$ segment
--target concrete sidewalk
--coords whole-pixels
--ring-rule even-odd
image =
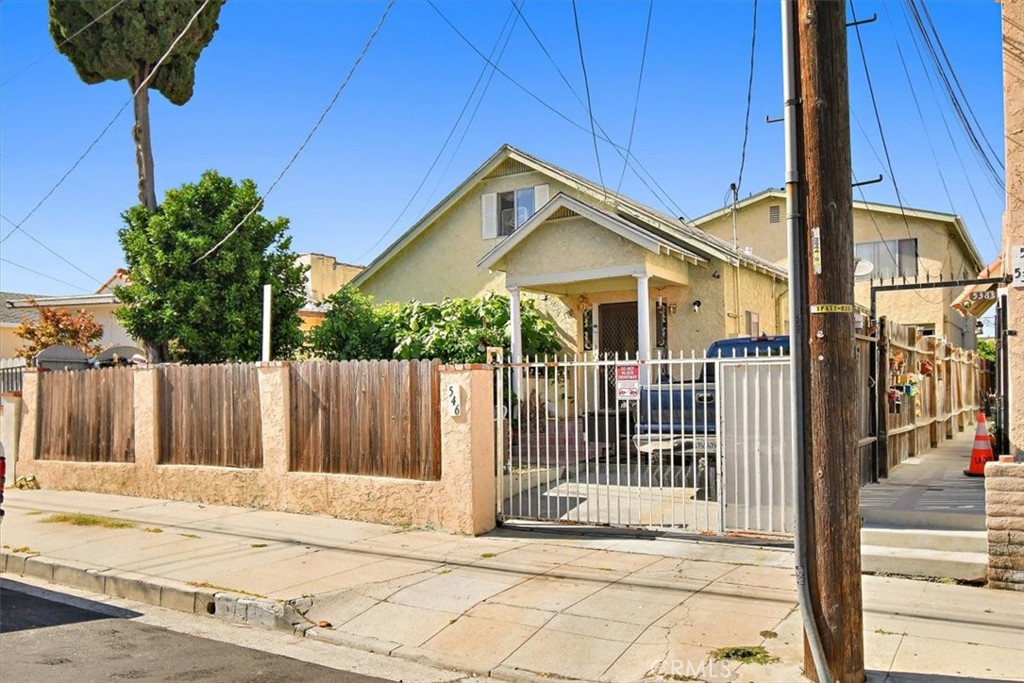
[[[262,626],[464,671],[513,680],[562,678],[597,681],[684,680],[801,681],[802,645],[790,551],[714,542],[631,538],[621,535],[563,537],[505,529],[480,539],[311,516],[74,492],[13,490],[7,498],[0,569],[10,575],[25,574],[89,590]],[[865,641],[870,681],[1024,680],[1024,594],[865,575]],[[767,665],[708,660],[714,649],[760,645],[780,661]],[[74,526],[65,522],[47,522],[52,513],[90,514],[135,523],[133,527]]]

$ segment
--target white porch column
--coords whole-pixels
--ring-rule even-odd
[[[638,273],[633,275],[637,281],[637,304],[638,326],[638,360],[650,360],[651,344],[650,334],[649,275],[645,273]],[[649,382],[649,369],[646,365],[641,367],[640,377],[641,383],[646,386]]]
[[[520,288],[511,285],[508,289],[510,300],[511,351],[511,362],[518,363],[522,362],[521,306],[520,295]],[[516,368],[512,374],[512,389],[515,394],[519,395],[520,385],[520,371]]]

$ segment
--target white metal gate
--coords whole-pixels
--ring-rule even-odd
[[[693,355],[640,362],[623,358],[539,360],[497,366],[496,397],[499,519],[528,519],[611,526],[671,528],[701,533],[747,532],[790,533],[792,512],[788,361],[757,357],[707,359]]]

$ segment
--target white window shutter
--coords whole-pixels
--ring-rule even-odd
[[[495,239],[497,236],[497,193],[485,193],[482,196],[481,208],[482,212],[481,216],[482,220],[482,239]]]
[[[538,210],[546,204],[549,200],[549,186],[546,184],[536,185],[534,189],[535,211]]]

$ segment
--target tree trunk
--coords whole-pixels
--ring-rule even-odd
[[[808,583],[812,597],[812,606],[828,667],[837,683],[861,683],[865,680],[864,663],[860,547],[858,431],[855,395],[844,390],[856,370],[853,317],[854,290],[851,164],[845,3],[832,0],[798,0],[799,65],[802,106],[802,132],[806,181],[801,186],[806,244],[815,246],[806,257],[810,378],[805,487],[808,533]],[[815,679],[813,661],[808,650],[805,654],[805,672]]]
[[[148,86],[139,90],[133,99],[135,122],[132,133],[135,144],[139,179],[138,184],[140,202],[152,212],[156,210],[157,206],[150,130]],[[128,80],[133,93],[138,89],[139,84],[143,82],[148,75],[148,67],[141,67],[137,78]]]

